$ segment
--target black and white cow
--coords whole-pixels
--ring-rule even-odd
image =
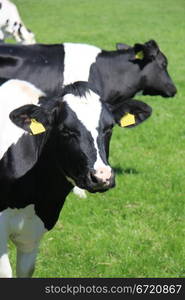
[[[0,78],[5,78],[10,79],[14,78],[28,81],[32,83],[47,94],[57,94],[63,86],[78,81],[88,81],[92,88],[101,96],[102,100],[110,105],[134,97],[136,93],[141,92],[145,95],[159,95],[165,97],[173,97],[176,93],[176,88],[167,71],[167,58],[160,50],[156,42],[152,40],[142,44],[137,44],[125,50],[106,51],[94,46],[83,44],[76,44],[68,43],[53,45],[45,45],[41,44],[29,45],[1,45],[0,50]]]
[[[7,38],[11,38],[15,39],[17,43],[24,44],[32,44],[36,43],[34,35],[29,29],[27,29],[20,17],[19,13],[16,6],[11,1],[7,0],[0,0],[0,42],[5,42],[3,41]]]
[[[0,137],[0,188],[1,192],[0,209],[0,277],[11,277],[12,273],[7,250],[7,243],[10,238],[17,246],[17,277],[28,277],[32,275],[40,240],[46,231],[52,229],[57,221],[66,197],[74,185],[92,192],[103,192],[115,186],[114,173],[108,162],[109,144],[113,127],[116,123],[124,127],[130,127],[138,125],[151,115],[151,108],[143,102],[135,100],[126,101],[116,106],[111,111],[106,104],[102,102],[99,95],[89,89],[87,82],[79,82],[66,86],[59,97],[46,97],[42,91],[31,84],[20,80],[9,80],[0,87],[0,120],[1,124]]]

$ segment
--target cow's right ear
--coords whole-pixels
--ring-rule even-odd
[[[46,131],[49,127],[50,120],[49,113],[48,113],[41,107],[34,105],[30,104],[18,108],[12,111],[9,116],[12,122],[16,125],[33,135],[41,134],[42,133]]]

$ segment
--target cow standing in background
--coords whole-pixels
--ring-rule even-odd
[[[120,103],[135,96],[139,91],[144,95],[158,95],[164,97],[173,97],[177,91],[175,86],[167,70],[168,60],[160,50],[157,44],[153,39],[143,44],[136,44],[126,50],[107,51],[91,45],[74,43],[54,44],[46,45],[42,44],[28,45],[17,45],[3,44],[0,48],[0,78],[11,79],[13,78],[27,81],[33,84],[48,95],[60,93],[63,86],[77,81],[88,81],[94,91],[96,91],[101,97],[102,101],[111,106],[114,102]]]
[[[19,13],[16,7],[13,3],[8,0],[0,0],[0,42],[5,42],[3,41],[7,38],[11,38],[15,39],[17,43],[24,44],[32,44],[36,43],[34,35],[30,30],[26,28],[20,17]]]
[[[108,162],[110,140],[112,131],[115,124],[126,127],[135,126],[147,119],[151,114],[151,108],[146,104],[140,101],[134,100],[125,101],[111,110],[101,100],[100,96],[90,90],[87,82],[79,82],[66,86],[59,97],[46,97],[43,92],[31,84],[20,80],[9,80],[0,87],[0,120],[1,124],[0,139],[0,188],[1,192],[0,209],[0,277],[12,277],[12,272],[8,256],[7,243],[10,238],[17,246],[17,277],[28,277],[32,275],[40,241],[45,231],[52,229],[57,221],[66,197],[75,185],[92,193],[106,191],[114,186],[114,173]],[[135,119],[131,122],[127,122],[129,113]]]

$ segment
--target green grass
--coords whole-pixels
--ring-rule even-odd
[[[185,67],[184,60],[185,38],[185,5],[184,0],[90,0],[15,0],[24,21],[36,34],[37,41],[45,43],[60,43],[65,41],[90,43],[106,49],[115,49],[115,42],[124,42],[132,45],[137,42],[144,42],[152,38],[157,41],[169,60],[169,71],[178,88],[178,95],[173,99],[163,99],[159,97],[138,97],[153,107],[153,115],[147,122],[131,130],[115,128],[111,144],[110,163],[117,170],[116,187],[104,194],[88,195],[88,199],[77,199],[72,193],[68,197],[56,227],[44,237],[41,245],[34,277],[185,277],[185,126],[184,122],[185,106]],[[10,258],[14,261],[14,252]]]

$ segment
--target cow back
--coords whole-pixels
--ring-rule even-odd
[[[25,80],[33,84],[47,94],[57,94],[59,93],[63,83],[64,61],[64,48],[62,44],[50,45],[37,44],[33,45],[17,45],[5,44],[0,46],[0,77],[7,80],[12,78],[17,79]]]

